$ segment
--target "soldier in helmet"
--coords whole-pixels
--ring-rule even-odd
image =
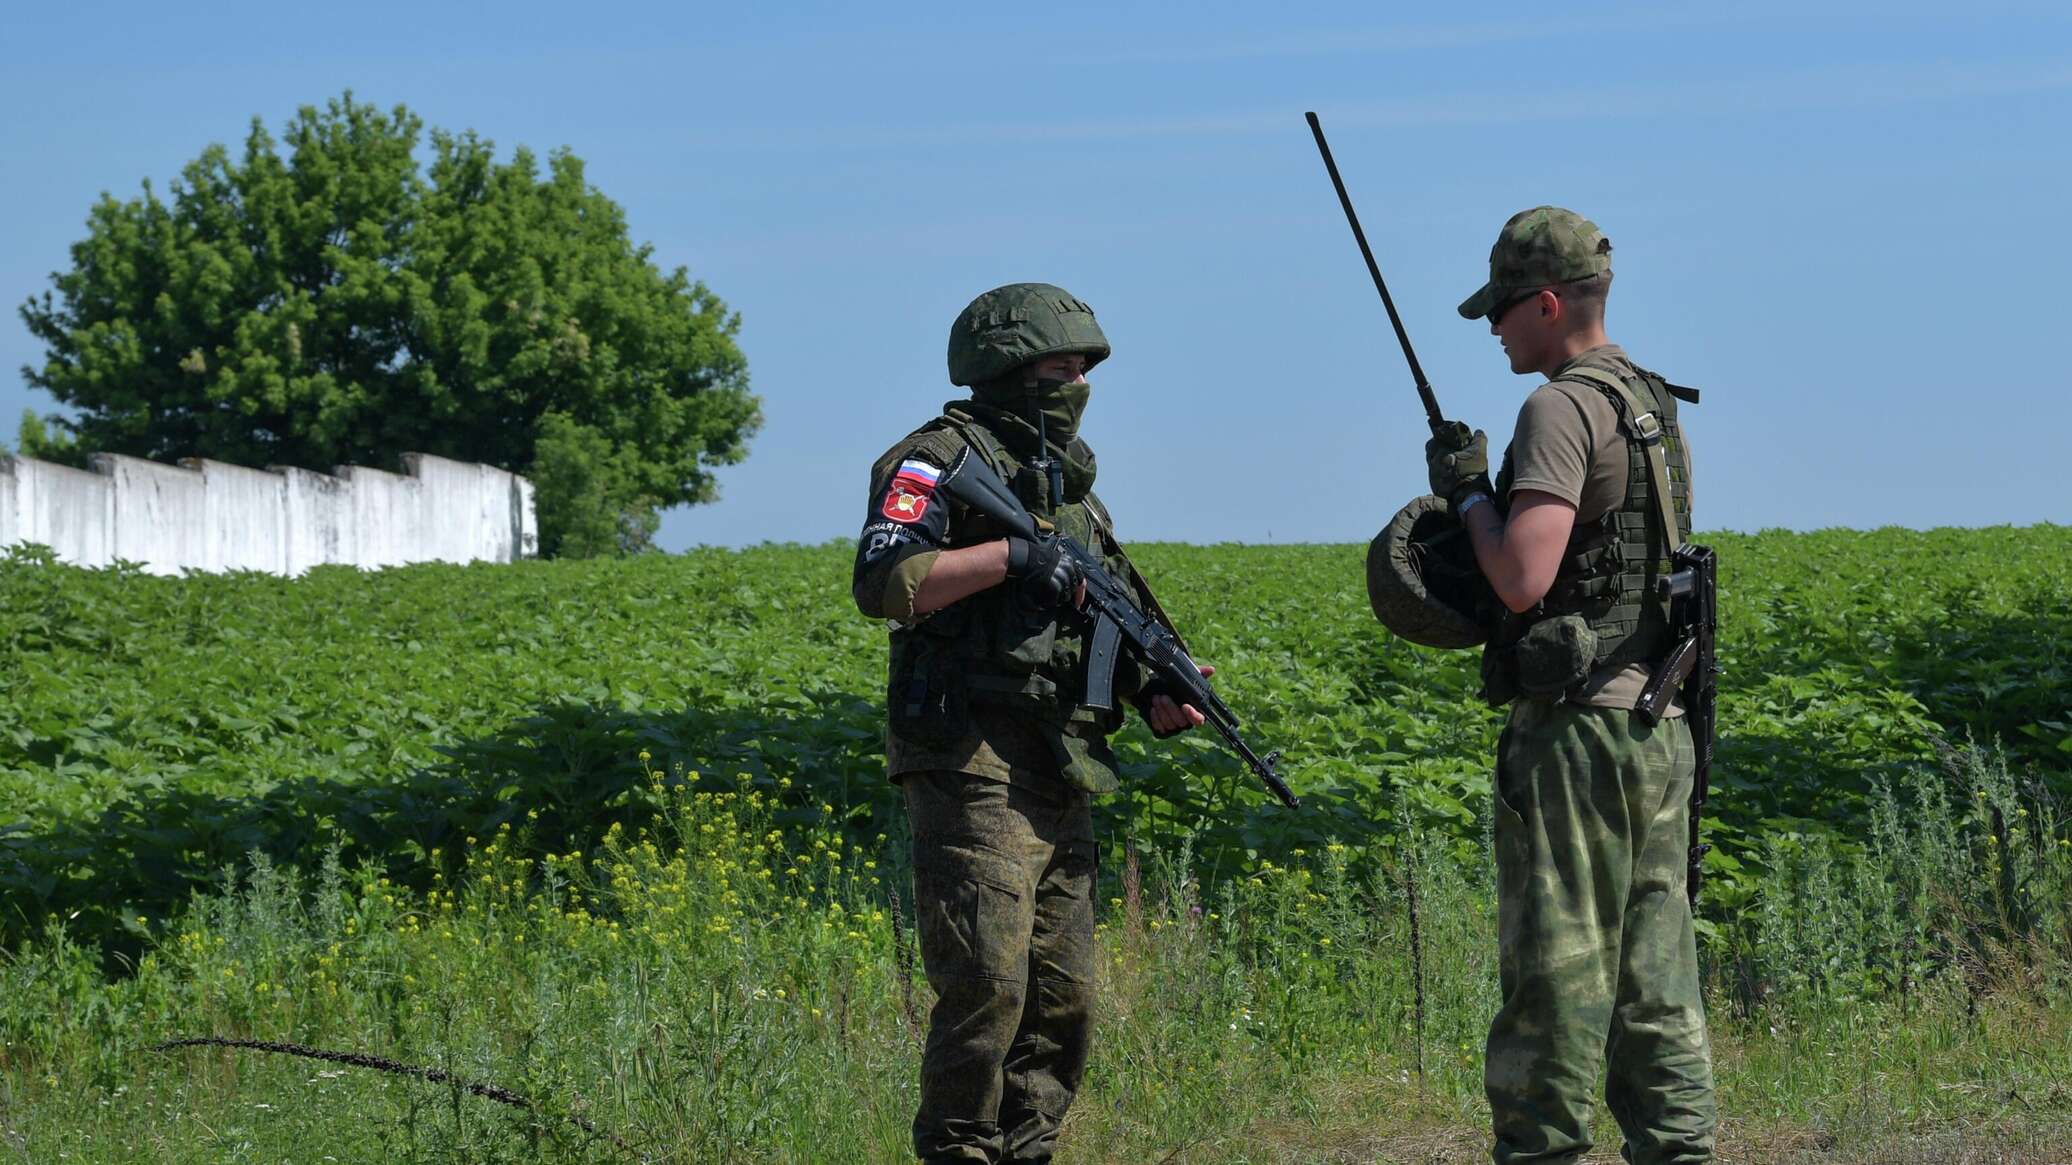
[[[853,573],[853,597],[863,613],[890,623],[887,773],[902,786],[912,833],[918,927],[925,971],[938,996],[924,1051],[913,1145],[923,1162],[1046,1162],[1086,1064],[1092,1020],[1095,847],[1089,800],[1118,786],[1108,737],[1122,725],[1121,713],[1085,708],[1077,567],[1056,545],[1011,537],[935,492],[939,477],[966,450],[992,467],[1040,522],[1100,555],[1115,578],[1130,579],[1145,610],[1156,610],[1115,537],[1109,514],[1092,492],[1097,460],[1077,432],[1091,391],[1084,375],[1111,352],[1090,307],[1054,285],[1001,286],[972,300],[953,324],[948,347],[949,379],[972,392],[896,444],[875,462]],[[1124,662],[1115,683],[1161,737],[1203,723],[1201,712],[1154,689],[1134,664]]]
[[[1652,669],[1673,645],[1668,606],[1656,584],[1669,570],[1668,522],[1689,537],[1691,466],[1676,405],[1698,395],[1634,364],[1604,331],[1612,245],[1595,224],[1568,210],[1543,205],[1511,217],[1491,252],[1489,281],[1458,307],[1463,318],[1487,320],[1516,373],[1546,378],[1525,400],[1500,472],[1490,479],[1486,436],[1456,423],[1426,446],[1431,484],[1466,529],[1475,560],[1502,608],[1483,653],[1484,696],[1510,712],[1498,748],[1494,796],[1502,1003],[1487,1040],[1485,1075],[1498,1162],[1577,1160],[1591,1147],[1588,1115],[1599,1079],[1635,1165],[1709,1161],[1716,1117],[1709,1046],[1684,872],[1695,747],[1680,707],[1652,726],[1634,710]]]

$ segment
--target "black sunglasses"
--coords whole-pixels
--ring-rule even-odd
[[[1492,325],[1496,324],[1513,308],[1529,299],[1535,298],[1542,290],[1552,290],[1549,288],[1539,287],[1519,293],[1495,306],[1485,317]]]

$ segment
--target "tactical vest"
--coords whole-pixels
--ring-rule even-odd
[[[1483,698],[1500,706],[1521,695],[1560,695],[1604,668],[1659,661],[1672,645],[1668,600],[1659,594],[1657,581],[1669,574],[1672,543],[1664,532],[1672,514],[1679,541],[1689,539],[1691,518],[1689,464],[1677,417],[1677,400],[1697,401],[1697,391],[1667,384],[1659,375],[1636,368],[1632,377],[1600,365],[1574,365],[1550,381],[1600,392],[1613,406],[1629,455],[1624,502],[1593,522],[1578,524],[1571,534],[1552,585],[1540,603],[1524,614],[1504,612],[1483,653]],[[1498,497],[1509,499],[1513,469],[1508,456],[1494,484]],[[1651,447],[1659,451],[1659,475],[1649,456]]]
[[[894,732],[918,742],[948,744],[971,730],[967,709],[972,703],[1004,706],[1071,735],[1106,736],[1122,726],[1121,712],[1083,707],[1085,634],[1076,620],[1059,621],[1056,611],[1032,612],[1020,601],[1017,586],[1001,585],[972,594],[911,625],[892,630],[888,705]],[[925,450],[931,433],[937,442],[962,440],[1011,484],[1033,516],[1100,556],[1118,578],[1132,578],[1132,569],[1112,536],[1109,514],[1092,492],[1076,502],[1048,507],[1029,485],[1036,475],[1022,472],[1025,464],[989,429],[974,417],[953,408],[917,433]],[[960,510],[953,521],[947,549],[982,543],[1007,535],[982,515]],[[1138,684],[1134,667],[1123,666],[1116,677],[1118,698],[1133,695]]]

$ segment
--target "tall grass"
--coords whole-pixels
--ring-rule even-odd
[[[257,860],[240,871],[235,888],[141,925],[154,936],[123,975],[105,975],[99,949],[72,942],[61,920],[0,962],[0,1161],[895,1161],[903,1159],[928,989],[901,976],[913,955],[902,839],[854,839],[831,804],[813,822],[779,824],[775,802],[751,782],[651,772],[638,794],[648,826],[610,829],[594,852],[529,858],[523,820],[460,844],[426,890],[332,859],[307,876]],[[2072,1000],[2067,991],[2072,850],[2051,800],[1998,756],[1963,748],[1880,793],[1872,830],[1856,840],[1777,840],[1751,895],[1705,941],[1728,1155],[1747,1160],[1868,1160],[1933,1143],[1948,1161],[1991,1150],[2015,1159],[2062,1160],[2072,1141]],[[1486,852],[1462,860],[1448,840],[1403,838],[1361,852],[1328,842],[1205,884],[1184,844],[1113,861],[1104,873],[1099,1034],[1092,1073],[1068,1122],[1061,1160],[1081,1162],[1479,1160],[1482,1149],[1481,1041],[1496,998],[1494,922]],[[446,1085],[225,1048],[149,1052],[160,1040],[199,1035],[257,1038],[378,1054],[452,1072]],[[527,1111],[467,1093],[465,1081],[492,1081],[529,1099]]]

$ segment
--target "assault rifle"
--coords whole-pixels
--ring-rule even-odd
[[[1717,625],[1717,561],[1713,549],[1685,542],[1671,553],[1672,573],[1658,582],[1662,596],[1671,603],[1671,624],[1680,634],[1679,640],[1651,676],[1636,707],[1637,714],[1651,727],[1666,713],[1671,692],[1680,689],[1696,752],[1693,789],[1690,801],[1689,846],[1687,853],[1687,895],[1694,908],[1700,891],[1703,858],[1710,848],[1699,841],[1700,819],[1707,796],[1716,738],[1716,698],[1719,673],[1715,644]]]
[[[1124,652],[1146,666],[1177,703],[1196,707],[1230,747],[1286,807],[1300,808],[1300,802],[1277,772],[1278,750],[1262,758],[1240,736],[1238,719],[1217,695],[1172,630],[1137,607],[1124,584],[1112,576],[1096,556],[1067,536],[1044,533],[996,472],[966,447],[940,477],[937,491],[1001,525],[1015,536],[1038,542],[1054,538],[1077,567],[1087,592],[1079,614],[1093,625],[1086,652],[1086,705],[1099,709],[1113,708],[1115,670]]]

